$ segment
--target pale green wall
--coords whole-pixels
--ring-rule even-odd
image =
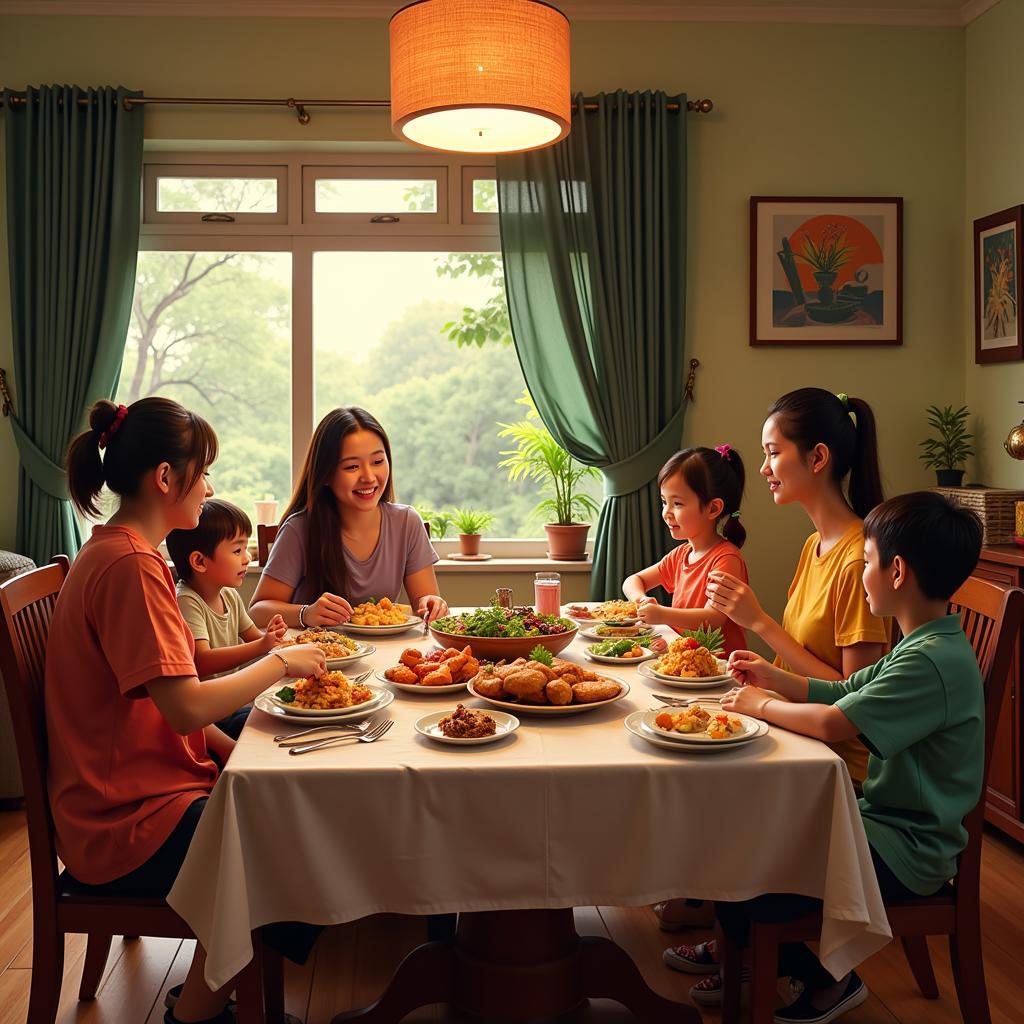
[[[779,612],[808,521],[796,509],[774,510],[756,475],[762,412],[777,394],[812,383],[869,399],[879,416],[885,481],[893,493],[929,482],[914,455],[927,403],[960,401],[963,393],[964,30],[957,29],[845,26],[579,22],[574,26],[572,87],[582,90],[658,88],[714,98],[715,114],[692,119],[690,128],[688,334],[690,350],[702,363],[684,437],[688,443],[731,443],[745,454],[751,479],[745,511],[752,577],[774,612]],[[125,84],[153,95],[379,97],[388,94],[386,28],[383,20],[68,18],[7,18],[0,27],[2,83],[19,88],[30,83]],[[900,195],[905,198],[905,345],[899,349],[753,350],[747,340],[748,197],[753,194]],[[147,136],[152,139],[391,140],[385,117],[378,113],[316,112],[305,130],[284,112],[230,108],[156,109],[147,112]],[[15,462],[9,431],[0,429],[0,545],[13,539]],[[6,317],[0,325],[0,365],[12,365]]]
[[[974,362],[973,220],[1024,202],[1024,137],[1020,130],[1020,112],[1024,103],[1024,65],[1020,58],[1020,45],[1024,37],[1024,0],[1003,0],[966,29],[966,123],[965,146],[966,186],[964,249],[964,340],[966,371],[965,399],[974,414],[978,454],[969,476],[992,486],[1024,489],[1024,464],[1008,457],[1002,445],[1010,428],[1024,418],[1024,407],[1015,403],[1024,397],[1024,362],[978,365]]]

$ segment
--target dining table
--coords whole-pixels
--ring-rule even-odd
[[[714,697],[730,687],[688,692],[643,675],[636,664],[591,665],[586,654],[590,642],[578,637],[559,655],[622,681],[629,689],[620,700],[571,715],[543,715],[509,704],[521,727],[495,743],[459,746],[442,744],[416,732],[415,723],[432,712],[488,706],[468,693],[395,690],[395,700],[375,717],[394,723],[376,743],[350,741],[295,757],[273,739],[302,725],[254,709],[213,790],[168,902],[189,924],[206,951],[205,977],[211,988],[223,986],[253,959],[256,930],[279,920],[334,925],[376,914],[459,915],[454,940],[428,942],[406,957],[382,997],[369,1007],[339,1015],[338,1020],[393,1022],[422,1004],[445,1003],[488,1020],[527,1020],[571,1011],[589,997],[616,999],[649,1024],[700,1021],[694,1008],[661,997],[648,988],[629,956],[609,939],[577,935],[571,908],[583,906],[638,906],[676,897],[739,902],[769,892],[799,893],[823,901],[819,954],[825,968],[838,978],[890,941],[890,934],[851,780],[843,760],[824,743],[773,726],[749,743],[700,752],[656,746],[626,730],[623,720],[632,712],[660,706],[655,694]],[[436,645],[419,629],[370,640],[375,652],[345,668],[348,675],[393,666],[408,646],[425,651]]]

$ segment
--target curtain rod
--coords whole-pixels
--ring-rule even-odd
[[[136,106],[151,105],[183,105],[266,106],[284,106],[296,111],[298,122],[302,125],[308,125],[311,119],[306,107],[386,108],[390,106],[390,100],[358,99],[329,100],[319,99],[294,99],[168,97],[126,97],[122,100],[124,109],[130,111]],[[713,101],[707,98],[687,101],[686,110],[696,113],[709,113],[713,108]],[[13,93],[9,101],[12,109],[26,106],[28,102],[25,93]],[[668,103],[665,108],[673,113],[680,110],[680,103]],[[595,103],[583,103],[584,111],[595,111],[599,106]],[[78,104],[83,107],[92,101],[87,97],[78,97]]]

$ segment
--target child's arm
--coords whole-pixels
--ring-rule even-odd
[[[235,746],[235,741],[228,736],[216,725],[208,725],[203,731],[208,751],[214,753],[220,760],[222,764],[226,764]]]
[[[772,664],[756,653],[745,650],[736,650],[731,653],[728,660],[728,672],[743,686],[772,690],[792,702],[804,703],[808,700],[809,684],[808,677],[787,671]]]
[[[201,679],[224,672],[229,672],[264,654],[268,653],[281,642],[284,637],[287,627],[282,617],[277,614],[270,622],[265,633],[255,626],[245,630],[241,636],[245,643],[219,648],[212,648],[207,640],[195,640],[195,661],[197,673]]]
[[[726,616],[709,605],[698,609],[681,609],[662,606],[654,602],[638,608],[638,618],[649,625],[665,624],[678,631],[697,629],[707,623],[710,629],[721,628],[728,621]]]
[[[636,602],[639,606],[641,602],[653,602],[653,598],[646,598],[647,592],[661,583],[660,571],[658,565],[654,565],[630,576],[623,582],[622,591],[627,600]]]
[[[723,709],[759,718],[772,724],[831,743],[854,738],[859,734],[859,730],[839,708],[833,705],[789,703],[777,699],[759,687],[747,685],[731,691],[721,698]]]

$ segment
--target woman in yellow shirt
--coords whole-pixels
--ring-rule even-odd
[[[781,625],[764,612],[751,586],[728,574],[711,572],[707,590],[710,603],[740,625],[752,631],[776,652],[775,664],[797,673],[827,680],[845,680],[856,670],[876,662],[890,646],[889,623],[870,614],[861,579],[864,564],[862,518],[883,499],[878,463],[875,418],[866,401],[816,388],[802,388],[782,396],[770,409],[761,434],[765,457],[761,469],[777,505],[799,503],[816,527],[804,545],[791,586]],[[859,741],[851,739],[834,747],[846,761],[852,778],[859,784],[866,777],[867,752]]]

